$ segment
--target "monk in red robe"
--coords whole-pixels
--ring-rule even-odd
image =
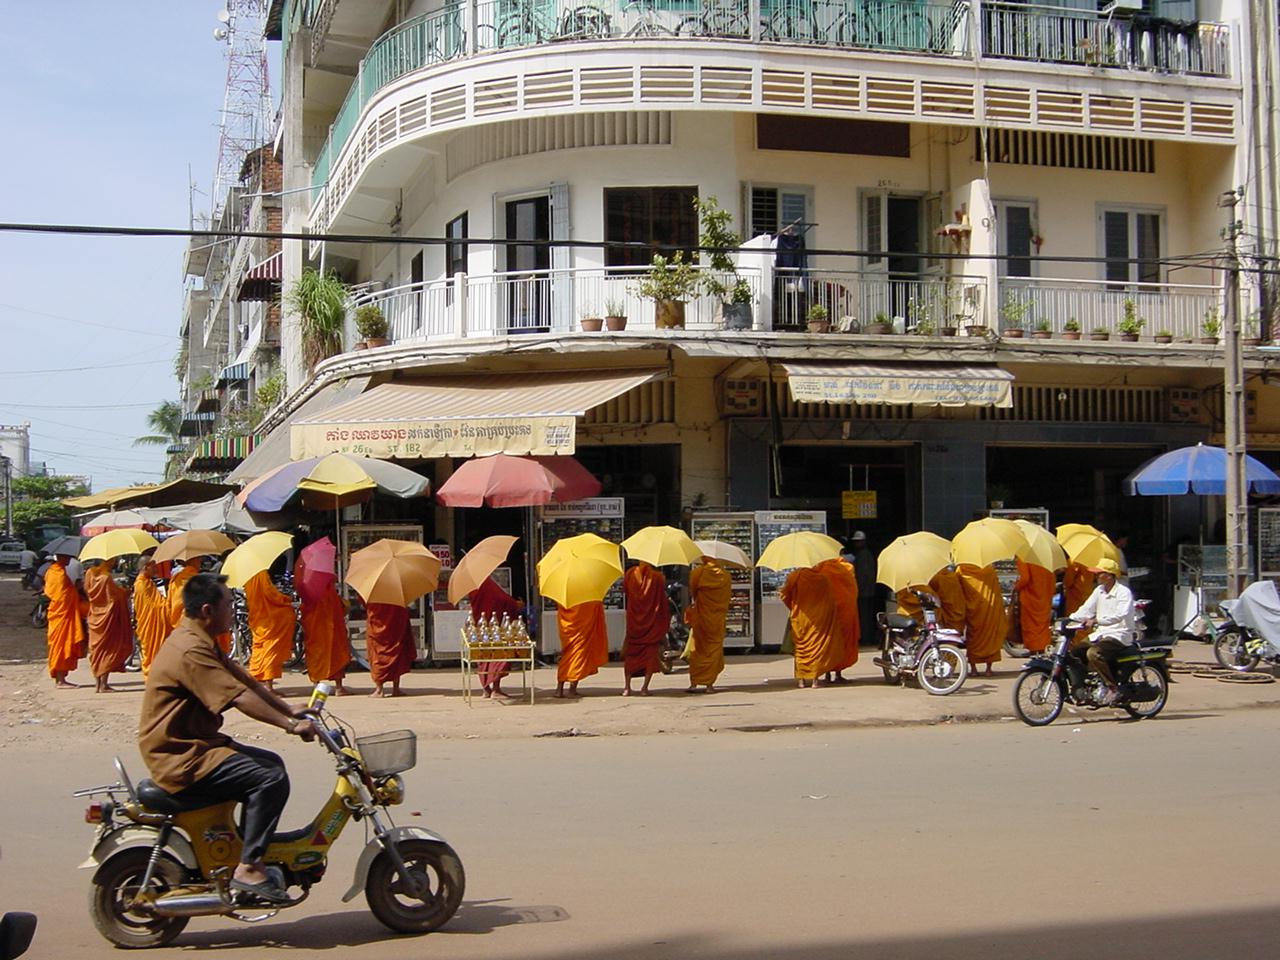
[[[408,608],[401,605],[381,603],[366,604],[367,650],[371,676],[374,686],[371,697],[400,696],[400,678],[411,670],[415,657],[415,649]],[[392,685],[391,694],[385,693],[385,686],[389,681]]]
[[[662,648],[670,626],[670,611],[666,591],[666,581],[662,572],[646,562],[639,561],[625,571],[623,584],[626,601],[626,634],[623,645],[624,679],[623,697],[632,695],[632,678],[643,677],[640,694],[648,697],[651,677],[662,670]]]
[[[48,669],[56,688],[73,688],[77,686],[67,680],[67,674],[76,668],[85,636],[81,615],[81,601],[76,587],[67,575],[66,567],[70,557],[58,555],[44,574],[43,594],[49,599],[47,614]]]
[[[509,618],[521,617],[524,604],[512,597],[490,576],[485,581],[468,595],[472,618],[477,624],[483,619],[496,618],[500,622],[504,614]],[[485,698],[498,697],[509,699],[510,695],[500,689],[501,679],[510,673],[510,664],[506,661],[484,661],[475,668],[482,685]]]
[[[344,684],[345,670],[351,659],[349,638],[346,620],[346,607],[336,588],[336,575],[318,576],[314,573],[308,574],[304,557],[299,556],[294,571],[300,603],[306,666],[309,678],[313,684],[325,680],[334,682],[334,695],[345,695],[347,691]]]
[[[109,682],[109,673],[123,671],[133,651],[133,631],[130,619],[127,590],[117,584],[112,577],[117,562],[113,559],[99,562],[87,568],[84,575],[85,590],[89,603],[88,616],[89,658],[98,693],[114,691]]]
[[[1019,621],[1022,644],[1030,654],[1044,652],[1051,640],[1052,607],[1056,586],[1055,574],[1041,566],[1017,558],[1019,578],[1014,587],[1019,597]]]
[[[297,620],[291,600],[274,586],[268,570],[262,570],[249,579],[243,587],[248,611],[248,617],[253,640],[249,671],[254,678],[264,683],[268,689],[273,689],[274,681],[282,676],[284,662],[288,660],[292,652]]]
[[[704,556],[701,563],[692,570],[690,577],[690,602],[685,611],[685,621],[690,625],[690,635],[686,650],[690,676],[688,692],[694,692],[703,685],[708,693],[716,692],[714,685],[724,667],[724,645],[727,615],[732,593],[732,579],[730,574],[711,558]]]
[[[844,638],[835,600],[827,579],[822,573],[812,568],[796,568],[788,577],[779,597],[788,608],[794,648],[794,674],[800,687],[816,687],[822,684],[821,678],[842,658],[844,651]]]
[[[557,673],[557,698],[577,696],[577,687],[581,680],[598,672],[599,668],[608,662],[608,637],[603,601],[589,601],[570,607],[558,607],[557,618],[561,647]],[[567,682],[569,686],[567,695],[564,688]]]
[[[998,576],[992,566],[979,567],[972,564],[960,564],[956,571],[966,599],[966,648],[971,667],[986,665],[985,675],[992,675],[993,664],[1001,659],[1004,642],[1008,632],[1008,623]]]
[[[849,682],[842,674],[843,670],[857,663],[861,633],[860,615],[858,601],[858,587],[853,566],[843,559],[838,557],[817,563],[814,569],[826,577],[836,604],[838,621],[841,629],[842,649],[837,642],[838,654],[826,676],[829,682],[840,684]]]
[[[133,599],[135,630],[138,642],[141,669],[144,677],[148,674],[151,662],[171,631],[167,599],[156,584],[155,579],[163,577],[162,565],[157,564],[149,557],[144,557],[138,574],[134,582]]]

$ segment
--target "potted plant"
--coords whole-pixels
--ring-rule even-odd
[[[606,329],[610,331],[620,331],[625,329],[627,321],[625,300],[606,299],[605,304],[605,315],[604,320]]]
[[[1069,340],[1079,340],[1081,337],[1081,327],[1078,320],[1073,316],[1064,323],[1063,327],[1062,338]]]
[[[1120,339],[1126,341],[1137,341],[1141,330],[1145,324],[1145,319],[1137,315],[1137,306],[1133,298],[1127,297],[1122,304],[1123,315],[1117,323],[1117,329],[1120,335]]]
[[[907,329],[919,336],[932,336],[935,331],[935,326],[928,303],[912,296],[908,301],[907,310]]]
[[[1166,328],[1160,328],[1154,335],[1154,342],[1162,344],[1168,344],[1172,342],[1173,338],[1172,332]]]
[[[860,328],[862,333],[879,335],[880,334],[886,334],[892,331],[892,322],[887,314],[882,311],[876,313],[873,322],[864,325]]]
[[[361,344],[357,345],[358,350],[361,346],[371,348],[386,346],[390,342],[387,336],[389,325],[380,307],[375,304],[366,304],[357,308],[354,318],[354,324],[357,332],[362,339]]]
[[[708,256],[710,271],[703,276],[702,283],[706,292],[720,300],[723,329],[729,330],[746,330],[752,327],[753,319],[751,306],[754,298],[749,284],[737,273],[736,264],[727,251],[740,245],[741,237],[728,227],[733,215],[719,207],[717,197],[709,196],[704,200],[696,198],[692,201],[700,219],[700,247],[714,249]]]
[[[1253,310],[1245,317],[1244,324],[1244,335],[1241,340],[1242,346],[1258,346],[1261,344],[1260,329],[1260,310]]]
[[[1034,339],[1049,339],[1052,335],[1052,327],[1051,322],[1047,319],[1043,318],[1037,321],[1031,335]]]
[[[304,360],[309,368],[314,368],[319,362],[342,351],[343,330],[346,318],[349,290],[335,272],[322,273],[306,267],[301,276],[290,289],[285,301],[288,309],[298,314]]]
[[[1090,340],[1101,341],[1107,341],[1110,337],[1110,329],[1104,325],[1099,325],[1094,327],[1090,335]]]
[[[581,329],[586,332],[594,332],[602,330],[604,319],[600,314],[599,310],[593,305],[588,305],[583,308],[580,323]]]
[[[685,324],[685,302],[695,293],[699,283],[697,272],[692,264],[685,261],[683,251],[677,251],[670,259],[660,254],[654,255],[648,272],[638,280],[635,289],[635,295],[655,301],[655,326],[660,329],[683,328]]]
[[[814,304],[809,307],[806,314],[806,322],[808,331],[812,333],[828,333],[830,328],[830,323],[828,310],[820,304]]]
[[[1206,311],[1201,324],[1201,329],[1203,336],[1199,338],[1199,342],[1205,344],[1216,344],[1221,330],[1221,317],[1219,309],[1215,306]]]
[[[1000,308],[1001,328],[1001,336],[1009,338],[1020,338],[1024,336],[1026,322],[1032,305],[1030,300],[1019,300],[1011,291],[1006,297]]]

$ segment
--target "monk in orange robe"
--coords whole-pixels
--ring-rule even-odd
[[[1041,566],[1017,558],[1019,578],[1014,588],[1019,598],[1019,620],[1022,645],[1031,653],[1040,653],[1048,647],[1051,637],[1052,607],[1056,584],[1054,573]]]
[[[408,607],[384,603],[366,604],[367,652],[371,676],[374,686],[371,697],[386,697],[385,684],[389,681],[392,685],[390,696],[400,696],[400,678],[411,669],[415,656],[415,649]]]
[[[915,586],[897,591],[895,598],[897,605],[897,611],[899,615],[909,617],[919,624],[923,625],[925,621],[923,607],[920,599],[916,596],[916,592],[930,594],[931,592],[928,587],[921,585],[913,585]]]
[[[169,616],[171,629],[175,629],[186,615],[182,600],[183,587],[190,578],[200,572],[202,557],[194,557],[183,561],[183,566],[178,573],[172,576],[167,587],[167,598],[169,606]],[[213,638],[224,653],[230,653],[232,637],[229,631]]]
[[[826,577],[814,568],[797,568],[788,576],[779,598],[787,606],[793,638],[795,668],[794,673],[800,687],[821,685],[821,679],[843,655],[844,649],[843,635],[836,602]]]
[[[345,604],[336,589],[336,575],[323,576],[307,575],[305,558],[300,556],[295,564],[294,574],[300,601],[306,666],[309,678],[313,684],[325,680],[332,681],[335,686],[334,695],[345,695],[347,691],[344,685],[345,670],[351,659]]]
[[[956,571],[966,599],[966,647],[970,666],[985,664],[987,676],[993,672],[993,664],[1001,659],[1003,646],[1008,630],[1008,623],[998,576],[992,566],[980,567],[970,564],[960,564]]]
[[[144,557],[138,574],[134,582],[133,597],[135,628],[139,649],[141,671],[145,678],[154,657],[171,631],[167,599],[155,583],[155,579],[162,575],[159,565],[148,557]]]
[[[297,621],[291,600],[274,586],[268,570],[262,570],[247,581],[243,588],[247,606],[249,623],[253,639],[249,671],[254,678],[264,683],[268,689],[273,689],[274,680],[282,675],[283,665],[291,656]]]
[[[1064,600],[1064,611],[1071,613],[1080,608],[1092,593],[1095,585],[1093,572],[1083,565],[1073,561],[1069,563],[1065,571],[1063,580]]]
[[[128,591],[116,583],[112,576],[117,562],[113,559],[96,563],[85,570],[84,585],[89,604],[88,613],[89,655],[91,669],[96,681],[96,693],[111,692],[115,689],[109,685],[109,673],[123,671],[133,649],[133,633],[128,604]]]
[[[569,683],[568,696],[577,696],[578,683],[584,678],[595,674],[608,660],[608,637],[603,601],[589,601],[570,607],[559,607],[557,615],[561,649],[557,673],[557,698],[565,697],[565,684]]]
[[[714,685],[724,667],[724,644],[727,614],[732,594],[732,576],[711,558],[704,556],[700,564],[692,570],[690,577],[690,602],[683,615],[690,628],[690,636],[686,649],[690,678],[688,692],[695,692],[699,686],[705,686],[707,693],[715,692]]]
[[[944,628],[961,632],[965,630],[967,603],[957,572],[949,567],[938,572],[929,582],[929,590],[938,600],[937,619],[938,625]]]
[[[640,560],[625,571],[623,585],[626,602],[626,633],[623,645],[624,681],[623,697],[632,695],[632,678],[643,676],[641,695],[648,696],[651,677],[662,670],[662,648],[670,626],[670,611],[666,591],[666,580],[660,570]]]
[[[67,674],[76,668],[85,636],[81,616],[81,603],[78,591],[66,573],[66,566],[71,558],[58,555],[45,573],[43,591],[49,602],[47,613],[48,671],[57,688],[73,688],[77,686],[67,680]]]
[[[496,617],[500,622],[504,614],[509,618],[520,617],[524,604],[512,597],[490,576],[485,581],[468,595],[473,620],[478,624],[481,619]],[[483,661],[476,669],[486,698],[496,696],[509,699],[510,695],[500,689],[501,679],[510,673],[510,664],[506,661]]]
[[[860,616],[858,602],[858,587],[853,566],[839,557],[817,563],[814,569],[826,577],[833,597],[835,601],[843,645],[835,659],[826,677],[827,681],[839,684],[848,682],[841,672],[857,663],[861,631]]]

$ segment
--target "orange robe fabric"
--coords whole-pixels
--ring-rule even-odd
[[[253,640],[249,671],[254,678],[262,681],[277,680],[282,674],[284,664],[291,656],[297,620],[290,599],[275,587],[268,571],[262,570],[248,580],[243,588],[248,610],[248,617]]]
[[[305,576],[305,561],[300,557],[295,566],[295,576],[300,602],[300,609],[304,640],[305,661],[309,679],[314,683],[324,680],[335,680],[342,675],[351,658],[345,605],[335,589],[336,577],[321,579]]]
[[[557,613],[561,650],[557,673],[557,682],[575,682],[595,674],[608,660],[608,639],[604,607],[602,601],[590,601],[566,608],[560,607]]]
[[[836,602],[826,577],[813,568],[798,568],[789,575],[779,597],[788,608],[794,648],[794,674],[797,679],[813,680],[834,669],[844,652],[844,640]]]
[[[938,599],[937,622],[941,627],[963,633],[966,623],[967,600],[958,575],[955,571],[945,569],[940,571],[930,580],[929,587],[931,591]]]
[[[48,668],[51,676],[70,672],[76,668],[85,636],[81,616],[80,598],[76,588],[67,575],[63,564],[55,562],[46,571],[43,588],[44,595],[49,598],[47,622]]]
[[[133,598],[135,629],[138,641],[141,667],[144,677],[148,674],[150,665],[154,657],[171,631],[167,599],[156,585],[152,577],[143,572],[134,581]]]
[[[693,569],[690,576],[690,603],[683,614],[690,627],[690,636],[687,649],[691,686],[713,685],[724,668],[724,644],[727,614],[732,594],[732,578],[728,571],[710,559],[704,559],[702,563]]]
[[[472,618],[478,623],[483,618],[496,617],[500,622],[504,614],[511,618],[521,617],[521,603],[507,593],[492,577],[488,577],[479,587],[468,595]],[[510,664],[505,661],[487,661],[475,667],[476,673],[483,687],[488,688],[510,673]]]
[[[1038,565],[1028,563],[1018,557],[1019,578],[1015,586],[1019,599],[1019,621],[1022,645],[1030,652],[1039,653],[1046,649],[1051,640],[1052,607],[1056,584],[1054,573]]]
[[[1091,594],[1095,586],[1093,573],[1079,563],[1071,562],[1066,569],[1063,582],[1064,596],[1064,612],[1068,615],[1072,614],[1082,606]]]
[[[89,603],[88,615],[89,657],[91,670],[95,677],[102,677],[110,673],[123,671],[133,649],[133,631],[129,613],[128,592],[112,579],[112,562],[102,562],[87,568],[84,575],[85,590]]]
[[[415,651],[408,607],[390,604],[373,603],[366,606],[367,628],[367,652],[372,682],[376,685],[394,681],[410,671],[415,657]]]
[[[186,581],[200,572],[200,558],[195,558],[170,579],[167,589],[170,629],[175,629],[186,615],[183,603],[183,591]],[[225,654],[230,652],[232,637],[228,631],[213,638]]]
[[[814,569],[826,577],[836,604],[838,619],[841,625],[844,646],[831,669],[837,671],[848,668],[857,662],[861,633],[860,615],[858,605],[858,588],[853,566],[841,558],[834,558],[817,564]]]
[[[923,608],[920,601],[910,589],[904,588],[896,593],[895,597],[899,614],[911,618],[921,625],[925,623]]]
[[[661,571],[646,563],[640,562],[626,570],[623,584],[626,601],[626,632],[622,653],[626,678],[641,677],[660,672],[662,668],[662,649],[670,624],[670,611],[666,591],[666,580]]]
[[[969,661],[973,664],[997,663],[1001,659],[1003,646],[1008,631],[1008,623],[998,577],[993,567],[980,567],[970,564],[961,564],[956,571],[966,600],[966,645]]]

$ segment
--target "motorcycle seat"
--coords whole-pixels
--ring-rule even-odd
[[[900,631],[916,629],[919,625],[917,621],[910,617],[892,613],[885,613],[885,622],[890,629]]]
[[[278,832],[271,835],[268,843],[275,844],[284,844],[295,843],[309,837],[316,832],[318,828],[313,824],[309,824],[303,827],[290,831]]]
[[[1138,644],[1139,648],[1145,650],[1172,649],[1173,643],[1172,639],[1161,637],[1144,637],[1139,639]]]
[[[137,785],[136,790],[139,800],[150,810],[167,815],[171,815],[199,809],[213,805],[208,798],[195,796],[188,798],[179,798],[165,791],[150,779],[142,779]]]

